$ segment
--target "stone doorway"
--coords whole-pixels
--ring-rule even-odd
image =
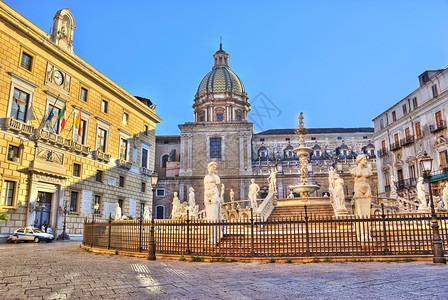
[[[54,193],[39,191],[38,190],[38,195],[35,209],[36,211],[34,223],[34,227],[41,228],[42,228],[42,225],[46,225],[50,224],[52,202],[54,197]]]

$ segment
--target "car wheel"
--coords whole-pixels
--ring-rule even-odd
[[[39,243],[40,241],[39,237],[35,237],[34,240],[35,243]]]

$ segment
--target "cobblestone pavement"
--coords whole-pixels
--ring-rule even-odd
[[[79,248],[79,242],[60,242],[51,244],[41,243],[0,244],[0,257],[2,265],[0,269],[0,299],[137,299],[341,299],[448,299],[448,265],[435,265],[430,262],[387,263],[383,262],[288,264],[284,263],[214,263],[161,260],[150,262],[142,258],[90,253]]]

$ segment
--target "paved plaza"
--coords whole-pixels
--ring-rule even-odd
[[[365,299],[448,299],[448,265],[435,265],[430,262],[404,262],[400,263],[370,262],[290,264],[284,263],[218,263],[159,260],[152,262],[140,258],[103,254],[96,254],[80,249],[79,242],[56,242],[51,244],[41,243],[0,244],[0,257],[2,264],[0,271],[0,299],[180,299]]]

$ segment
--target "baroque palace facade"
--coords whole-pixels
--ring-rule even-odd
[[[419,76],[419,87],[411,93],[393,105],[374,119],[375,141],[378,157],[377,162],[379,189],[382,194],[389,195],[394,186],[399,195],[411,200],[416,198],[416,185],[418,177],[422,176],[419,163],[424,151],[433,159],[433,171],[431,182],[435,182],[432,186],[435,195],[440,196],[445,184],[448,180],[448,146],[446,117],[448,112],[448,69],[427,70]]]
[[[0,209],[8,213],[10,220],[0,223],[0,236],[5,237],[19,227],[48,224],[53,227],[55,235],[60,234],[64,217],[66,217],[67,231],[72,238],[82,234],[83,223],[86,217],[106,220],[114,210],[116,202],[120,205],[124,214],[131,217],[139,217],[145,205],[151,206],[152,196],[149,176],[154,168],[155,140],[155,127],[161,120],[156,114],[155,108],[149,99],[134,97],[73,53],[74,18],[68,8],[55,13],[52,34],[47,34],[4,3],[0,2],[0,91],[1,95],[0,164],[1,195]]]
[[[197,204],[203,209],[203,179],[207,172],[207,165],[211,160],[217,163],[217,173],[225,187],[223,195],[224,201],[230,201],[230,190],[234,190],[234,200],[247,200],[250,181],[253,177],[260,188],[259,198],[264,198],[268,192],[268,176],[272,168],[277,170],[278,198],[286,198],[289,193],[288,186],[298,184],[300,179],[298,159],[292,150],[299,146],[299,137],[294,133],[294,129],[273,129],[254,134],[253,124],[248,121],[250,106],[247,95],[242,82],[229,66],[229,55],[221,48],[214,55],[214,67],[201,81],[194,99],[194,121],[179,125],[180,135],[156,137],[156,154],[155,163],[159,178],[155,201],[157,218],[170,218],[172,205],[173,193],[177,191],[180,202],[187,201],[189,188],[194,187]],[[375,163],[375,154],[373,142],[373,128],[310,128],[305,138],[306,146],[313,148],[313,153],[308,167],[311,179],[322,188],[312,196],[328,195],[328,170],[332,165],[344,180],[346,194],[351,195],[353,190],[353,181],[350,171],[355,165],[355,157],[360,154],[367,154],[375,175],[372,179],[371,185],[375,195],[377,190]]]

